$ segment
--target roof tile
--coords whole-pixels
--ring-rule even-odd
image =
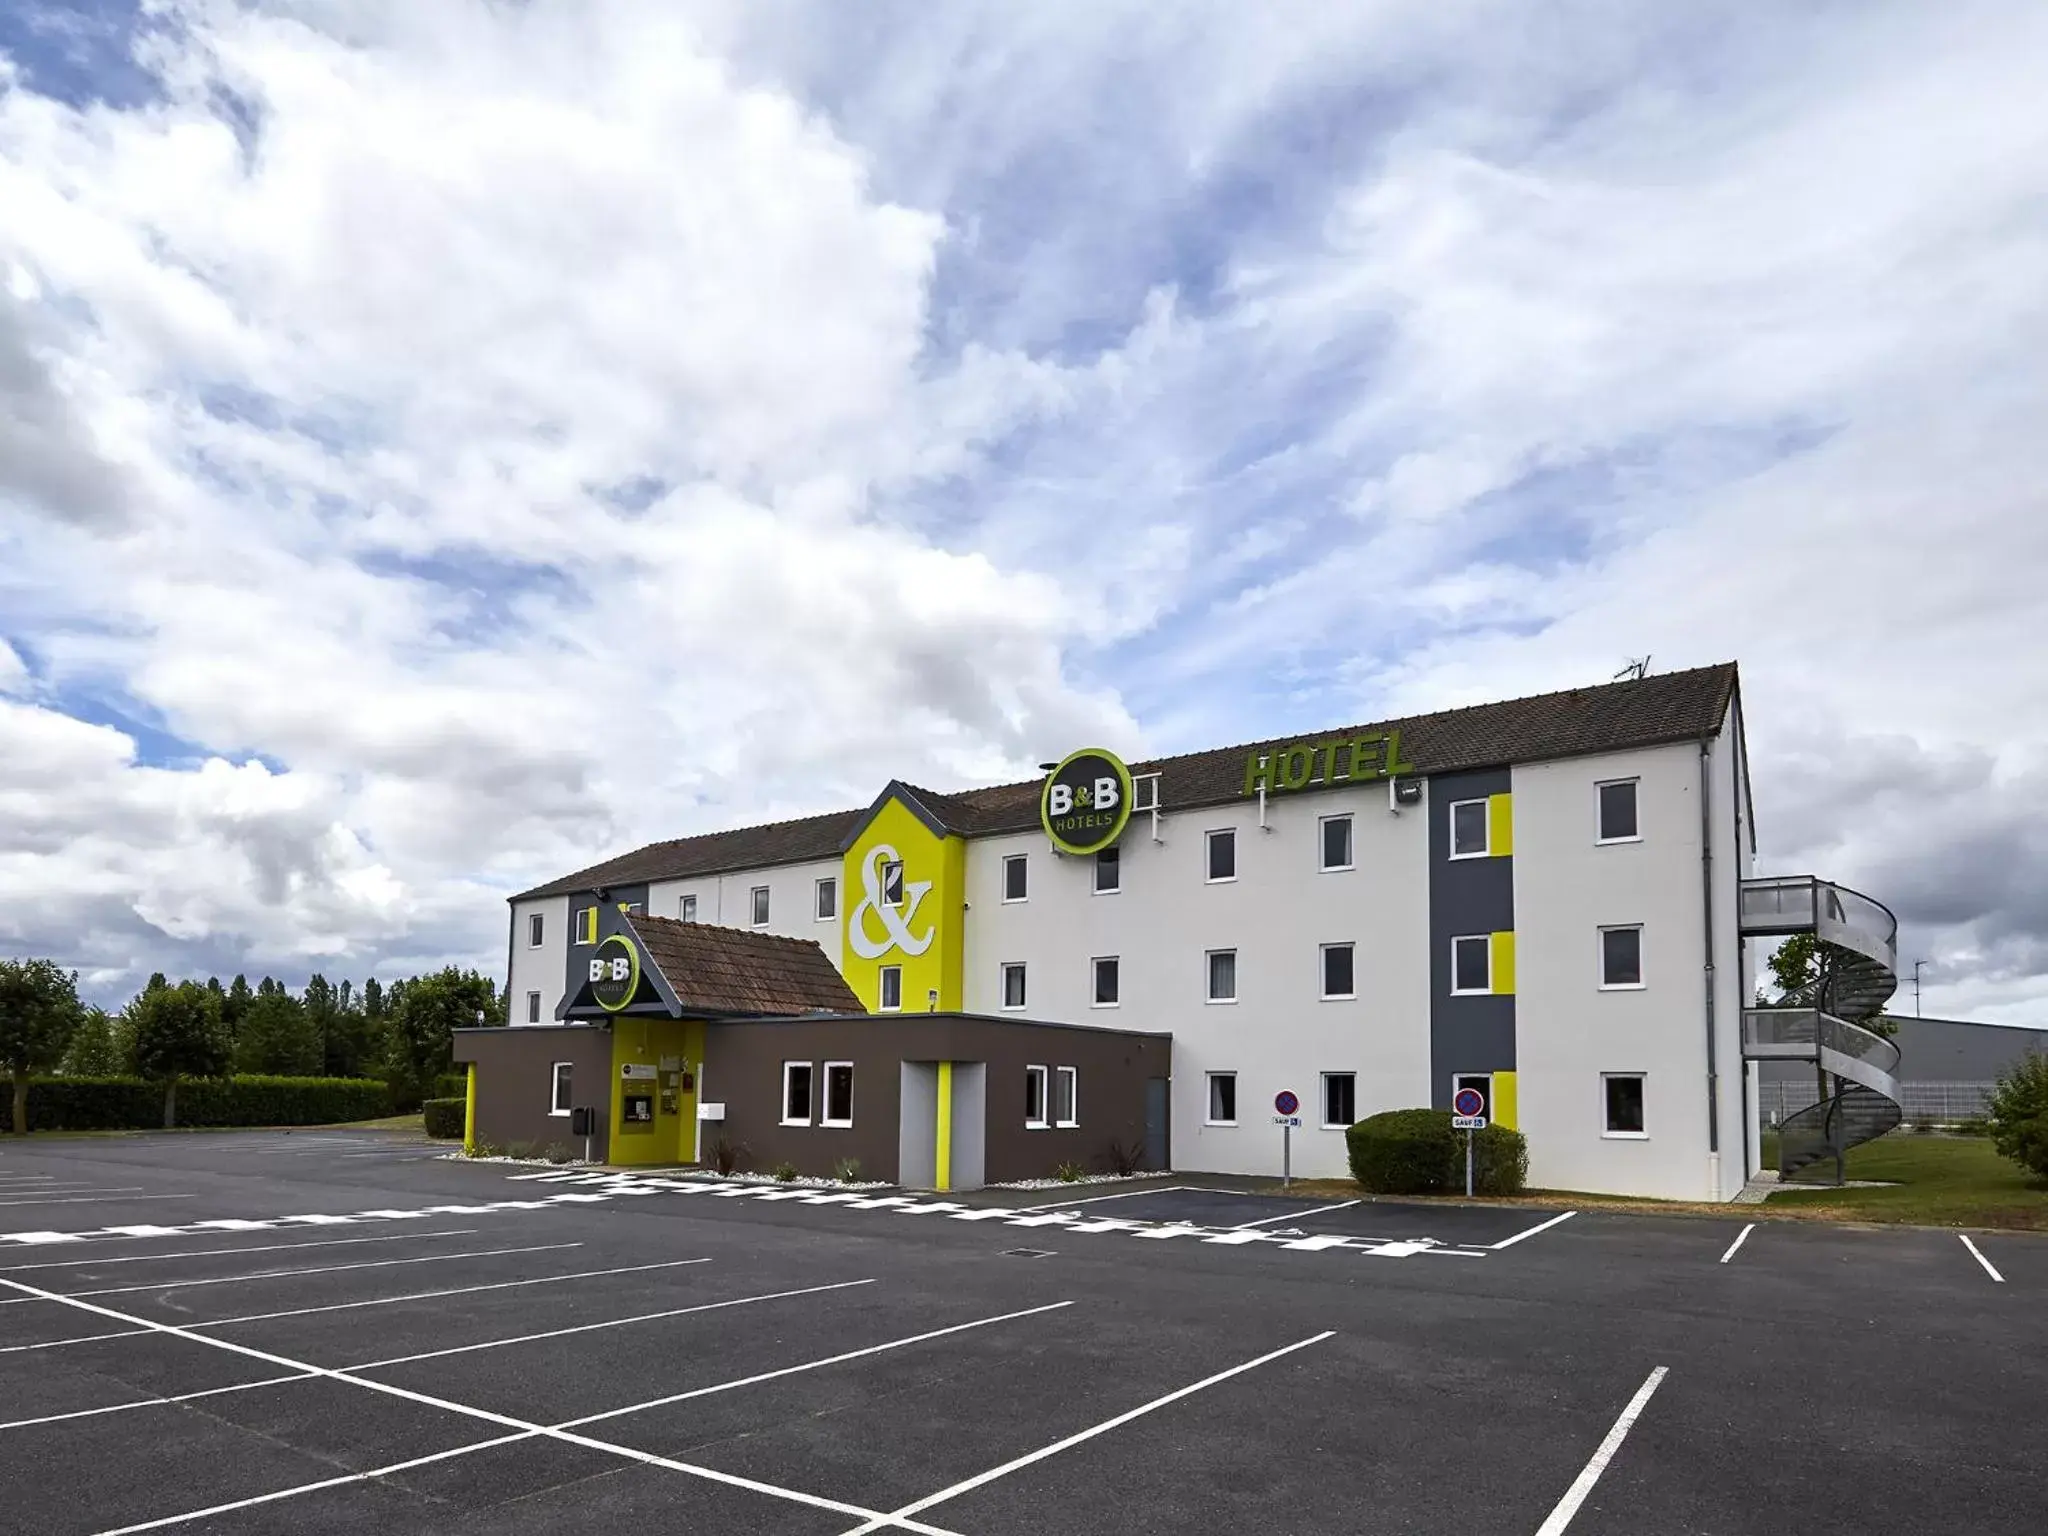
[[[813,940],[789,938],[722,926],[631,914],[626,920],[685,1008],[711,1013],[794,1014],[816,1011],[865,1014],[864,1006],[821,946]]]

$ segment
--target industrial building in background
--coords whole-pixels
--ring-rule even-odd
[[[1797,1176],[1899,1121],[1896,1046],[1861,1026],[1896,988],[1895,922],[1881,903],[1812,876],[1759,878],[1738,673],[1726,664],[1125,765],[1105,749],[1074,751],[1031,781],[948,793],[892,781],[865,808],[654,843],[510,899],[510,1027],[463,1034],[457,1056],[474,1063],[474,1125],[532,1139],[585,1106],[605,1157],[626,1163],[696,1163],[720,1140],[816,1174],[853,1155],[872,1175],[943,1188],[1046,1174],[1060,1161],[1239,1174],[1278,1173],[1281,1136],[1269,1107],[1282,1090],[1302,1100],[1292,1153],[1297,1176],[1344,1176],[1347,1126],[1379,1109],[1449,1105],[1459,1088],[1479,1089],[1492,1119],[1526,1135],[1533,1186],[1689,1199],[1730,1199],[1759,1165],[1764,1123],[1757,1063],[1795,1061],[1830,1074],[1826,1098],[1776,1122],[1786,1172]],[[1801,931],[1838,945],[1837,984],[1811,1008],[1752,1008],[1755,947]]]

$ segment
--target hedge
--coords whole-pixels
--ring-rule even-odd
[[[423,1108],[426,1135],[442,1139],[460,1139],[464,1137],[466,1121],[466,1098],[435,1098],[424,1101]]]
[[[176,1092],[176,1120],[179,1127],[322,1125],[378,1118],[391,1112],[387,1086],[378,1080],[242,1076],[233,1078],[180,1080]],[[37,1078],[29,1083],[28,1123],[31,1130],[158,1129],[163,1125],[163,1085],[132,1078]]]
[[[1448,1110],[1413,1109],[1382,1112],[1350,1126],[1346,1136],[1352,1176],[1366,1191],[1383,1194],[1428,1194],[1463,1193],[1464,1183],[1465,1133],[1453,1129]],[[1493,1124],[1474,1134],[1474,1194],[1508,1195],[1522,1192],[1527,1175],[1527,1147],[1521,1133]]]

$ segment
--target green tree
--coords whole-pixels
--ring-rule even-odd
[[[68,1077],[101,1078],[122,1075],[124,1065],[120,1043],[116,1035],[114,1019],[101,1008],[92,1007],[85,1010],[84,1018],[73,1036],[59,1070]]]
[[[134,1002],[135,1064],[141,1076],[165,1084],[164,1128],[175,1127],[176,1093],[180,1079],[217,1077],[226,1073],[232,1049],[221,1014],[220,1001],[202,985],[190,981],[145,992]]]
[[[237,974],[228,987],[222,1009],[224,1023],[232,1037],[238,1033],[242,1019],[254,998],[245,975]]]
[[[367,1019],[381,1023],[386,1013],[386,1002],[383,990],[374,976],[366,980],[362,992],[362,1011]]]
[[[26,1135],[28,1082],[32,1073],[51,1070],[59,1064],[84,1015],[76,990],[76,977],[48,959],[0,960],[0,1060],[4,1060],[13,1078],[13,1131]]]
[[[2032,1051],[2000,1076],[1989,1102],[1988,1116],[1993,1146],[2000,1154],[2048,1180],[2048,1054]]]
[[[259,991],[242,1018],[239,1032],[232,1044],[234,1068],[240,1073],[297,1076],[317,1075],[321,1070],[321,1042],[310,1017],[300,1001],[279,987],[269,991]]]
[[[452,1030],[504,1022],[497,990],[489,977],[454,967],[394,985],[389,1062],[395,1101],[417,1101],[431,1085],[434,1077],[451,1067]]]

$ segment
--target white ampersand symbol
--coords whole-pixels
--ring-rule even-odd
[[[848,917],[847,942],[860,957],[874,960],[895,947],[912,956],[922,955],[931,944],[935,930],[929,926],[921,936],[912,935],[909,926],[932,881],[908,882],[905,893],[906,905],[900,909],[882,902],[881,873],[883,865],[900,860],[897,851],[890,845],[880,844],[871,849],[862,866],[863,898]],[[871,912],[880,919],[886,935],[878,942],[868,936],[866,917]]]

